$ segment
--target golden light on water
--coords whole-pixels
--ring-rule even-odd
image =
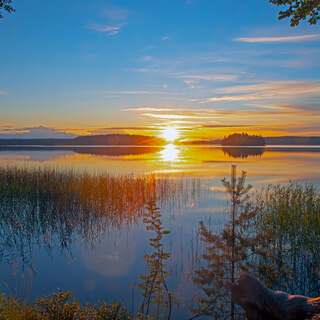
[[[169,144],[160,152],[162,160],[167,161],[173,161],[177,160],[179,153],[179,151],[177,147],[173,144]]]

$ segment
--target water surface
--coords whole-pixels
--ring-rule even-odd
[[[201,219],[218,231],[226,218],[226,199],[220,179],[229,177],[231,165],[236,163],[238,171],[247,170],[247,180],[256,190],[271,183],[287,183],[292,180],[302,183],[320,184],[320,148],[300,147],[229,148],[213,147],[179,147],[170,145],[164,148],[154,147],[73,147],[12,147],[0,148],[0,169],[19,168],[31,173],[28,179],[34,183],[27,186],[12,186],[12,194],[2,192],[1,227],[1,242],[0,286],[1,292],[12,293],[30,299],[56,291],[57,287],[66,290],[75,290],[77,299],[94,303],[98,300],[124,301],[128,309],[136,312],[141,302],[141,292],[137,285],[142,282],[140,275],[146,273],[146,262],[143,256],[152,249],[149,239],[155,236],[144,221],[145,208],[151,197],[155,197],[160,208],[162,227],[171,232],[162,238],[165,251],[171,253],[165,267],[171,275],[167,280],[169,288],[176,293],[184,305],[174,309],[175,317],[188,318],[188,308],[194,305],[198,291],[191,281],[192,272],[199,266],[203,246],[197,234],[198,224]],[[35,172],[46,172],[50,175],[51,169],[55,172],[54,176],[42,178],[37,182]],[[22,192],[23,187],[30,191]]]

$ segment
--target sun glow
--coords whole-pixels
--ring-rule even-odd
[[[172,144],[167,144],[169,145],[166,145],[165,149],[162,150],[161,153],[162,160],[167,161],[173,161],[177,160],[179,153],[179,151],[176,146]]]
[[[177,129],[178,128],[172,127],[168,127],[164,129],[163,130],[162,134],[165,139],[169,142],[173,142],[179,137],[179,133]]]

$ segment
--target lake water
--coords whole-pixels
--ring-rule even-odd
[[[247,171],[247,182],[253,185],[253,192],[270,184],[285,184],[292,180],[302,184],[309,183],[320,186],[320,147],[287,147],[239,148],[203,147],[183,147],[170,145],[164,148],[154,147],[51,147],[8,147],[0,149],[0,165],[2,169],[17,168],[32,172],[50,172],[53,168],[56,172],[69,173],[69,178],[52,177],[47,191],[41,185],[41,192],[46,195],[34,202],[26,196],[8,195],[9,199],[1,212],[0,292],[10,293],[29,299],[57,291],[57,286],[63,290],[72,290],[81,302],[114,301],[124,301],[129,311],[137,312],[142,299],[138,285],[144,281],[139,276],[146,273],[146,260],[143,256],[154,249],[150,244],[150,238],[154,238],[154,231],[147,230],[149,225],[143,212],[146,205],[145,192],[154,195],[161,212],[160,223],[169,233],[163,235],[161,240],[165,251],[170,253],[170,257],[166,262],[166,269],[170,274],[166,280],[169,287],[183,303],[173,309],[173,319],[186,319],[192,315],[187,309],[195,304],[198,291],[191,280],[193,270],[199,268],[203,246],[197,233],[199,220],[219,231],[226,218],[226,197],[220,179],[230,177],[231,165],[237,165],[238,172]],[[63,187],[67,186],[75,196],[70,198],[68,191],[55,186],[58,198],[53,197],[51,190],[53,184],[59,184]],[[76,176],[83,176],[82,180],[77,180]]]

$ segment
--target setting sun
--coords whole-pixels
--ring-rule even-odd
[[[179,136],[179,132],[178,132],[177,128],[173,127],[167,127],[169,128],[165,128],[162,133],[163,137],[168,141],[171,142],[175,141],[178,137]]]

